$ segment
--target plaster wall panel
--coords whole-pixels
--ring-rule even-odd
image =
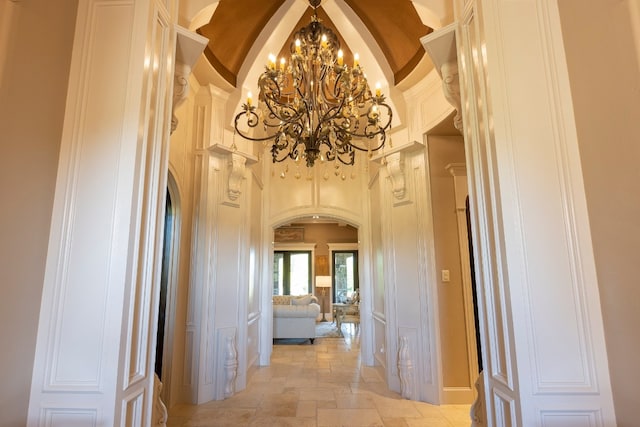
[[[438,297],[440,324],[440,337],[442,356],[443,388],[466,388],[471,393],[472,384],[469,377],[465,317],[463,302],[463,287],[454,186],[453,178],[446,168],[449,163],[464,162],[465,158],[463,141],[461,137],[448,137],[428,136],[429,166],[429,174],[434,230],[434,245],[436,261],[436,276],[438,280]],[[442,277],[441,271],[447,271],[449,276],[446,282]]]
[[[372,276],[373,282],[373,311],[374,315],[384,317],[385,313],[385,299],[384,292],[385,288],[384,263],[384,256],[382,244],[382,218],[380,214],[382,210],[380,203],[380,183],[379,178],[377,175],[371,186],[369,191],[371,208],[372,213],[371,218],[372,262],[372,266],[373,272]]]
[[[241,238],[242,216],[237,208],[221,205],[215,226],[217,230],[216,234],[217,254],[212,270],[216,284],[215,301],[216,306],[215,323],[221,327],[236,325],[238,321],[238,304],[239,300],[238,289],[241,285],[239,281],[239,262],[241,247]]]
[[[287,174],[285,178],[281,179],[278,174],[271,176],[268,189],[270,201],[269,205],[270,207],[269,217],[277,217],[301,208],[310,208],[314,206],[315,200],[314,181],[309,181],[304,178],[297,179],[291,174]]]
[[[249,287],[247,304],[249,317],[249,322],[253,316],[260,316],[260,297],[261,293],[260,284],[260,272],[263,267],[262,258],[262,229],[263,221],[262,204],[263,190],[260,178],[253,174],[251,182],[251,192],[250,196],[251,200],[250,215],[250,237],[248,267],[248,287]]]
[[[28,3],[7,1],[0,2],[0,113],[3,145],[1,190],[4,200],[0,215],[0,269],[3,273],[3,296],[0,300],[0,343],[10,343],[11,351],[3,351],[0,357],[0,376],[4,383],[0,390],[0,425],[25,426],[26,422],[35,352],[37,330],[59,155],[78,1],[72,1],[56,4],[46,0],[35,0]],[[31,47],[39,45],[48,55],[34,55]],[[42,70],[46,70],[47,79],[42,79]]]
[[[633,426],[637,421],[638,398],[635,390],[640,380],[640,370],[635,368],[635,355],[640,352],[640,338],[634,325],[640,324],[640,313],[637,303],[640,299],[640,288],[636,285],[640,270],[636,255],[640,252],[640,229],[637,225],[637,219],[640,215],[640,200],[636,197],[640,175],[636,160],[640,157],[640,147],[637,143],[640,127],[636,119],[640,114],[640,102],[632,88],[640,86],[640,52],[638,43],[640,32],[640,3],[628,0],[619,2],[593,2],[586,4],[579,1],[567,1],[559,3],[563,40],[566,51],[580,152],[597,271],[617,422],[620,427]],[[588,21],[613,30],[598,34],[585,33],[583,29]],[[594,61],[589,52],[598,52],[598,61]]]

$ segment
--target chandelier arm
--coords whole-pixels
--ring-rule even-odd
[[[380,103],[375,105],[386,108],[388,115],[387,121],[383,126],[375,125],[376,132],[367,132],[366,129],[367,129],[374,125],[370,123],[365,127],[365,133],[359,133],[355,131],[351,131],[344,129],[346,133],[354,137],[372,138],[376,135],[380,134],[384,134],[391,126],[392,118],[392,111],[390,107],[385,103]],[[360,118],[367,116],[368,119],[368,111],[358,116]]]
[[[265,104],[266,104],[271,116],[275,119],[281,122],[289,123],[297,120],[303,115],[292,108],[275,100],[270,100],[271,102],[267,101],[265,97]],[[286,111],[294,113],[295,114],[289,114],[285,117],[282,113]],[[283,111],[280,112],[277,111],[278,108],[274,108],[273,103]],[[270,127],[275,127],[280,125],[274,124]]]
[[[259,80],[259,86],[261,91],[264,95],[264,101],[271,114],[275,119],[286,122],[297,120],[302,114],[298,112],[292,107],[280,101],[282,94],[280,88],[271,71],[267,71],[262,74]]]
[[[257,142],[261,142],[270,140],[275,138],[278,135],[276,134],[266,137],[256,138],[245,133],[238,127],[238,121],[241,116],[246,115],[248,111],[243,111],[235,116],[234,122],[234,126],[235,130],[241,137]],[[249,107],[251,108],[248,112],[251,116],[251,117],[255,117],[255,122],[247,118],[247,125],[251,128],[257,127],[258,123],[258,115],[252,110],[256,107]]]
[[[351,147],[362,152],[376,151],[380,149],[385,145],[386,141],[386,134],[382,133],[381,134],[380,139],[380,143],[374,147],[361,147],[355,144],[351,143],[350,144]],[[374,138],[372,137],[368,139],[372,140]]]
[[[327,158],[328,161],[332,161],[337,160],[344,164],[349,166],[354,164],[355,156],[355,152],[352,150],[348,151],[336,151],[332,153],[330,152],[328,153]],[[347,160],[343,159],[347,156]]]

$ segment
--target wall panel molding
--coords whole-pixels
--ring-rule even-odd
[[[173,59],[172,17],[166,6],[171,0],[86,0],[78,3],[77,15],[54,202],[28,416],[28,425],[141,425],[151,410],[145,403],[153,387],[153,378],[148,374],[151,359],[149,349],[155,338],[155,280],[159,265],[157,247],[159,206],[163,206],[166,187],[168,126]],[[146,55],[160,67],[150,72],[142,60]]]

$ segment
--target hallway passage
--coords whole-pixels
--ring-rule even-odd
[[[408,426],[437,427],[469,427],[471,423],[469,415],[469,405],[447,405],[437,406],[403,399],[396,393],[389,391],[374,367],[361,366],[359,354],[359,336],[350,325],[343,325],[345,338],[317,338],[314,345],[300,341],[280,344],[278,339],[273,347],[271,366],[258,368],[253,374],[246,389],[223,401],[214,401],[198,406],[184,405],[171,408],[167,427],[262,426],[320,427],[325,426],[373,426],[396,427]]]

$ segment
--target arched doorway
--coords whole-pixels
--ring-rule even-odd
[[[335,249],[334,245],[344,245],[345,237],[335,230],[348,230],[347,235],[351,236],[348,245],[354,248],[357,255],[356,263],[363,268],[358,268],[357,282],[364,285],[359,287],[363,290],[361,304],[363,322],[360,329],[361,349],[363,361],[367,358],[372,359],[371,354],[367,347],[371,342],[370,334],[367,330],[366,316],[372,312],[367,307],[369,293],[366,289],[366,285],[371,283],[367,274],[366,245],[362,245],[364,240],[366,244],[366,235],[362,235],[362,225],[335,215],[323,214],[304,214],[280,221],[270,226],[273,233],[268,241],[273,242],[269,251],[268,266],[269,288],[267,296],[270,304],[275,287],[273,280],[276,270],[275,264],[276,260],[275,254],[281,250],[293,250],[297,249],[296,245],[305,247],[310,253],[313,261],[310,269],[309,280],[311,292],[321,295],[323,291],[315,288],[316,279],[318,275],[329,276],[333,268],[331,260],[332,253],[331,248]],[[283,228],[287,229],[307,227],[298,242],[279,242],[274,230]],[[330,321],[332,311],[330,307],[334,299],[334,292],[332,287],[326,294],[325,309]],[[272,332],[265,341],[272,345],[273,341]],[[328,223],[333,228],[335,232],[327,232]],[[271,322],[271,316],[267,316],[264,322]],[[264,351],[271,351],[271,345]],[[283,235],[290,236],[288,232]],[[263,363],[268,363],[266,359]]]
[[[274,228],[273,268],[273,294],[296,295],[307,293],[314,293],[322,305],[321,316],[327,315],[332,322],[332,304],[345,301],[347,293],[353,293],[358,287],[360,280],[359,274],[358,237],[359,231],[357,227],[332,218],[320,218],[316,215],[310,218],[301,218]],[[328,288],[317,286],[319,277],[329,281]],[[345,255],[339,258],[336,263],[336,255]]]
[[[174,334],[175,330],[176,298],[178,283],[179,246],[180,238],[180,225],[179,192],[173,175],[169,172],[168,177],[165,206],[160,287],[159,294],[155,359],[155,373],[163,384],[162,397],[163,402],[170,402]]]

